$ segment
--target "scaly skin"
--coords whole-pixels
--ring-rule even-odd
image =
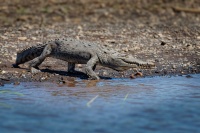
[[[99,78],[94,71],[95,68],[97,64],[107,67],[111,68],[118,71],[122,71],[126,70],[130,68],[139,68],[137,67],[146,68],[151,68],[155,66],[154,63],[146,62],[140,60],[124,54],[122,54],[111,49],[98,45],[98,44],[85,41],[83,41],[75,40],[70,38],[68,39],[58,39],[34,46],[28,48],[23,50],[22,51],[17,53],[16,63],[12,65],[15,67],[19,67],[19,65],[29,61],[32,60],[29,65],[32,73],[38,72],[38,66],[44,61],[46,57],[51,57],[63,60],[68,62],[68,71],[70,72],[74,72],[75,70],[75,64],[86,64],[85,69],[86,74],[91,78],[89,79],[96,79],[98,80]]]

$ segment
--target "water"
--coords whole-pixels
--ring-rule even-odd
[[[185,76],[169,77],[139,78],[134,80],[128,79],[123,79],[101,80],[100,82],[80,80],[70,81],[63,85],[59,85],[55,83],[22,83],[17,86],[10,84],[0,87],[0,133],[7,133],[73,133],[120,133],[124,132],[129,133],[145,133],[143,132],[152,133],[200,133],[200,74],[192,75],[192,79]]]

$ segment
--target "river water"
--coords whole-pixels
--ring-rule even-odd
[[[20,85],[7,84],[0,88],[0,132],[3,133],[81,133],[120,133],[124,132],[129,133],[145,133],[143,132],[152,133],[200,133],[200,74],[195,75],[187,76],[159,77],[153,77],[133,79],[122,79],[100,80],[100,82],[83,80],[79,79],[68,81],[64,84],[51,83],[47,82],[37,83],[32,82],[24,83],[20,83]]]

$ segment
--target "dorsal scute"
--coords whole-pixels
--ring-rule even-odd
[[[25,51],[33,48],[42,47],[47,43],[45,42],[46,43],[41,43],[31,46],[29,46],[25,48],[20,51],[16,52],[18,53],[21,53]]]

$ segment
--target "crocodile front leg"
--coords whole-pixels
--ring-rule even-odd
[[[68,72],[70,73],[74,73],[75,71],[75,63],[68,62]]]
[[[87,75],[91,78],[89,79],[95,80],[99,80],[100,79],[93,70],[95,67],[98,61],[98,57],[96,55],[94,56],[87,62],[85,70]]]
[[[29,67],[31,71],[31,73],[37,73],[41,71],[39,70],[38,67],[45,59],[49,54],[50,56],[50,54],[52,51],[52,46],[53,45],[50,44],[46,45],[46,46],[43,51],[41,55],[38,57],[34,59],[29,63]]]

